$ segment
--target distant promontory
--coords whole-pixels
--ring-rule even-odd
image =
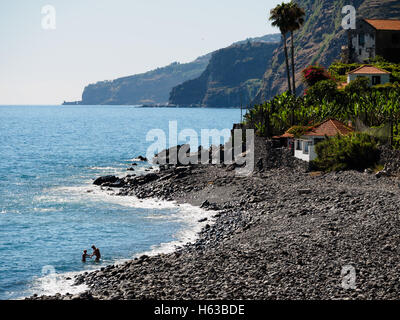
[[[171,92],[173,88],[191,80],[199,78],[206,69],[214,53],[218,53],[220,50],[202,56],[191,62],[187,63],[181,63],[175,62],[167,66],[144,73],[111,80],[102,81],[86,86],[83,92],[81,101],[68,102],[64,102],[63,105],[146,105],[151,106],[168,104]],[[236,48],[231,52],[237,52],[241,50],[237,48],[243,48],[242,57],[238,54],[238,59],[243,59],[243,54],[248,53],[253,57],[257,56],[253,64],[261,60],[265,57],[265,53],[260,54],[260,46],[266,46],[272,43],[276,46],[280,40],[280,34],[273,34],[260,37],[252,38],[232,44],[232,46],[221,50],[230,50],[227,48]],[[258,65],[260,73],[265,73],[265,60]],[[248,43],[257,44],[248,49]],[[251,76],[254,72],[253,70],[249,70]],[[227,61],[223,63],[228,67]],[[255,49],[255,52],[251,52],[251,49]],[[246,73],[245,78],[249,78]]]

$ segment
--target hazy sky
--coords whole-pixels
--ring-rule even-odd
[[[80,100],[83,89],[87,84],[103,80],[110,80],[120,77],[145,72],[149,70],[167,65],[174,61],[189,62],[202,55],[217,49],[225,47],[236,41],[265,34],[278,32],[267,20],[270,8],[283,0],[100,0],[0,0],[0,104],[60,104],[63,100],[71,101]],[[56,29],[42,29],[42,19],[50,17],[41,12],[44,5],[52,5],[56,11]]]

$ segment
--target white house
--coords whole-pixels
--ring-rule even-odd
[[[295,157],[308,162],[313,160],[317,158],[317,155],[315,151],[315,145],[324,140],[328,137],[332,137],[338,135],[346,135],[354,131],[352,128],[335,119],[328,119],[323,122],[309,129],[299,137],[294,137],[294,155]]]
[[[385,70],[369,65],[365,65],[351,71],[347,74],[347,83],[349,83],[353,81],[359,77],[367,77],[370,81],[370,86],[381,84],[385,84],[390,82],[390,77],[391,73]]]

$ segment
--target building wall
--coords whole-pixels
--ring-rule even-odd
[[[317,158],[317,155],[315,151],[315,138],[325,138],[323,137],[312,137],[302,136],[304,137],[300,137],[300,139],[295,139],[295,146],[294,144],[295,150],[295,157],[308,162],[313,160]],[[304,153],[304,147],[306,142],[311,142],[311,144],[308,149],[308,153]],[[297,150],[297,144],[299,140],[301,143],[301,150]]]
[[[295,150],[295,157],[304,161],[310,162],[308,161],[310,161],[310,156],[308,154],[304,154],[302,150],[298,151],[300,150]]]
[[[360,18],[357,22],[356,30],[350,30],[349,49],[349,53],[351,62],[363,63],[364,61],[379,55],[392,62],[400,63],[400,31],[381,30],[377,30]],[[364,41],[360,45],[360,37],[364,37]]]
[[[387,60],[393,62],[400,63],[400,31],[378,31],[376,39],[376,54],[382,56]]]
[[[360,19],[357,23],[357,29],[351,33],[351,38],[350,43],[351,49],[350,49],[352,57],[352,61],[360,63],[363,63],[364,61],[375,57],[376,41],[376,30],[367,23]],[[360,37],[363,37],[364,39],[363,43],[360,44]]]
[[[359,39],[360,35],[358,35],[352,38],[352,45],[354,49],[355,61],[359,63],[362,63],[367,60],[375,57],[375,38],[372,37],[371,34],[364,34],[364,45],[360,45],[359,43]]]
[[[371,87],[372,85],[372,80],[373,76],[377,76],[376,75],[366,74],[348,74],[348,83],[350,83],[352,81],[356,80],[357,77],[365,77],[369,78],[370,84]],[[385,74],[383,75],[379,75],[381,78],[381,84],[385,84],[390,82],[390,74]]]

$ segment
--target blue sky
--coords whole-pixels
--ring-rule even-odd
[[[80,100],[83,89],[87,84],[103,80],[110,80],[120,77],[144,72],[176,61],[189,62],[201,55],[229,45],[233,42],[278,31],[270,26],[268,19],[269,10],[282,0],[131,0],[0,0],[0,104],[60,104],[64,100]],[[43,30],[42,23],[44,16],[41,12],[44,5],[52,5],[56,11],[56,30]]]

